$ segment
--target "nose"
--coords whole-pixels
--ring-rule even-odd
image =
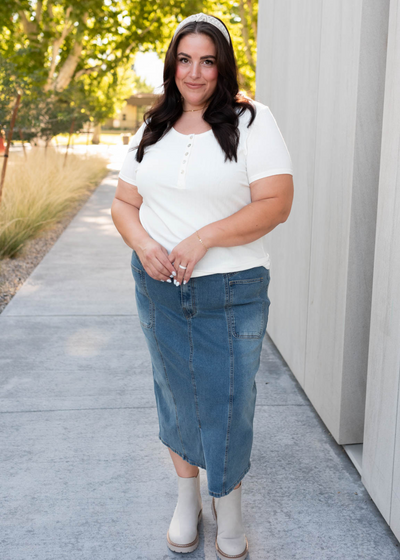
[[[192,62],[191,67],[190,73],[190,77],[193,79],[197,78],[201,75],[201,71],[200,62]]]

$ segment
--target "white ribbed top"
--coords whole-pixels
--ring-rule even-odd
[[[139,214],[141,223],[148,234],[166,248],[169,253],[181,241],[209,223],[228,217],[251,202],[250,184],[255,180],[277,174],[293,174],[292,161],[285,142],[269,107],[253,99],[257,114],[251,126],[247,128],[251,113],[247,110],[239,119],[240,140],[237,153],[238,161],[224,161],[224,153],[211,130],[198,134],[181,134],[173,128],[157,143],[146,148],[143,160],[139,164],[135,159],[136,149],[128,152],[119,175],[121,179],[137,187],[143,199]],[[243,270],[258,266],[270,267],[270,260],[261,238],[253,242],[233,247],[211,247],[193,269],[192,277]],[[145,126],[144,122],[130,142],[130,147],[139,145]]]

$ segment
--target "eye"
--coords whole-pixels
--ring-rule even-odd
[[[205,62],[209,62],[210,64],[208,65],[213,65],[214,63],[214,61],[212,60],[205,60]]]
[[[179,58],[179,62],[183,62],[185,60],[189,60],[187,58],[183,57],[181,58]]]

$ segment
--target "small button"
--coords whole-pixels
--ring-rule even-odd
[[[190,145],[192,144],[188,144],[188,147],[192,146]]]
[[[184,170],[182,170],[181,172],[183,175],[184,171]]]
[[[190,138],[193,138],[194,135],[192,135],[194,134],[190,135]]]
[[[186,163],[186,160],[183,160],[183,163]]]
[[[187,152],[186,151],[185,156],[187,156],[189,152]]]

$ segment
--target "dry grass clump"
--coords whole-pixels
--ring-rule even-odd
[[[8,163],[7,174],[0,206],[0,258],[17,256],[26,241],[33,238],[40,232],[52,226],[60,220],[64,214],[103,178],[107,171],[107,161],[98,155],[82,156],[74,154],[69,154],[64,168],[64,155],[51,148],[46,149],[34,148],[27,153],[27,159],[21,154],[13,154]]]

